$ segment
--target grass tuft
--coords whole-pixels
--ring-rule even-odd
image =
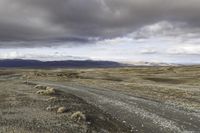
[[[85,114],[81,113],[83,112],[78,111],[76,112],[71,115],[71,119],[75,121],[76,122],[82,122],[86,120],[86,118]]]
[[[57,113],[64,113],[68,111],[69,110],[65,107],[59,107],[57,111]]]
[[[46,89],[44,90],[39,90],[35,93],[37,94],[44,95],[52,95],[56,94],[56,90],[55,89],[50,87],[46,87]]]

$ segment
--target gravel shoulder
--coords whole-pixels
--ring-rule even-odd
[[[37,90],[32,83],[28,85],[21,80],[13,79],[11,75],[12,79],[2,80],[0,82],[0,133],[56,133],[60,132],[67,133],[74,133],[107,132],[115,133],[116,132],[129,132],[130,129],[107,114],[98,108],[88,103],[84,100],[72,94],[63,92],[58,90],[55,95],[47,96],[40,95],[36,94]],[[78,111],[82,112],[86,116],[86,120],[79,122],[74,121],[71,117],[73,113]],[[53,109],[58,107],[64,107],[68,110],[64,113],[58,113]],[[48,109],[52,108],[52,110]]]
[[[109,113],[112,117],[117,119],[128,126],[131,127],[132,131],[137,132],[147,132],[151,133],[160,132],[184,132],[199,131],[200,119],[200,112],[193,112],[187,111],[172,105],[165,103],[148,100],[136,97],[130,94],[120,92],[111,90],[104,90],[96,88],[83,87],[79,86],[68,86],[61,83],[54,84],[50,83],[38,82],[41,84],[49,85],[59,89],[65,92],[74,94],[79,97],[80,97],[95,106],[96,106]]]

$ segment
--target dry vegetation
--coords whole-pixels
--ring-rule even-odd
[[[113,132],[117,131],[122,132],[127,132],[130,130],[125,126],[111,117],[110,115],[106,114],[94,106],[90,105],[82,99],[74,95],[62,92],[52,87],[33,83],[28,82],[31,80],[37,79],[37,81],[44,80],[62,80],[63,77],[59,79],[56,72],[52,73],[48,71],[40,72],[44,70],[37,71],[33,70],[11,70],[16,72],[15,73],[7,71],[2,73],[0,77],[0,133],[49,133],[60,132],[81,133],[92,132],[96,133],[102,130],[109,132]],[[78,78],[71,73],[68,76],[64,75],[65,78]],[[88,114],[90,118],[86,120]]]
[[[118,130],[121,132],[128,132],[126,126],[125,128],[119,123],[102,112],[95,107],[90,105],[81,99],[70,94],[63,94],[58,90],[49,86],[39,85],[31,82],[44,81],[55,83],[61,83],[64,85],[79,86],[112,90],[114,90],[145,99],[153,101],[157,101],[165,103],[172,104],[187,110],[196,111],[200,112],[200,67],[196,66],[192,66],[190,67],[145,67],[101,69],[65,69],[41,70],[21,69],[9,71],[0,71],[0,86],[1,91],[0,96],[0,125],[1,131],[5,132],[6,131],[10,132],[12,127],[12,131],[20,131],[27,132],[31,131],[38,132],[42,132],[65,131],[67,128],[69,132],[73,130],[77,132],[99,131],[103,128],[105,128],[111,132],[116,132],[113,130]],[[50,127],[56,123],[63,125],[56,127],[57,126]],[[109,119],[102,119],[102,117],[109,117]],[[14,118],[10,118],[11,115],[15,116]],[[17,116],[23,112],[22,116]],[[6,114],[3,118],[1,114]],[[30,118],[26,117],[31,114]],[[39,116],[41,120],[38,120]],[[45,122],[42,125],[41,122]],[[70,127],[69,125],[74,125]]]
[[[64,113],[68,111],[69,110],[65,107],[59,107],[57,111],[57,113]]]
[[[47,87],[42,86],[38,87],[38,85],[34,88],[42,88],[42,90],[38,90],[36,93],[36,94],[47,95],[55,95],[56,94],[56,90],[54,88],[50,87],[47,86]],[[44,88],[45,88],[45,89],[44,90]]]
[[[71,118],[76,122],[82,122],[86,120],[86,117],[82,112],[78,111],[74,113],[71,115]]]
[[[127,92],[139,97],[144,97],[145,99],[149,99],[157,101],[170,102],[186,108],[193,108],[200,109],[200,104],[199,106],[200,98],[200,67],[196,66],[189,67],[139,67],[129,68],[95,69],[81,69],[83,70],[77,69],[62,69],[45,71],[41,70],[33,71],[29,72],[33,80],[38,79],[44,80],[45,75],[48,75],[48,80],[53,82],[57,81],[58,82],[65,82],[69,84],[79,84],[77,85],[109,89],[116,89],[120,91]],[[41,72],[43,74],[37,74]]]

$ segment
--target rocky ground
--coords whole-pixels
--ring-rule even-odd
[[[110,116],[99,109],[87,103],[82,99],[71,94],[62,92],[57,90],[55,94],[47,95],[41,95],[35,93],[40,89],[34,88],[35,84],[27,84],[22,81],[24,80],[19,80],[20,77],[14,77],[10,76],[1,78],[0,85],[0,133],[80,133],[93,132],[91,133],[100,132],[128,132],[130,131],[126,126],[119,122],[115,120]],[[85,118],[78,120],[78,118],[72,118],[73,113],[77,112],[81,112]],[[64,112],[57,112],[58,107],[65,107]]]
[[[94,132],[103,133],[120,133],[135,132],[154,133],[167,132],[200,132],[200,67],[196,66],[188,67],[144,67],[122,68],[98,69],[10,69],[12,70],[4,69],[0,70],[0,133],[8,132],[15,133],[33,133],[44,132],[54,133],[67,132],[77,133],[81,132],[86,133]],[[59,107],[64,107],[59,109]]]

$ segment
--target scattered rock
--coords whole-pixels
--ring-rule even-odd
[[[83,112],[78,111],[76,112],[71,115],[71,119],[75,121],[76,122],[80,122],[83,121],[81,122],[86,121],[86,117],[85,114],[81,113]]]

